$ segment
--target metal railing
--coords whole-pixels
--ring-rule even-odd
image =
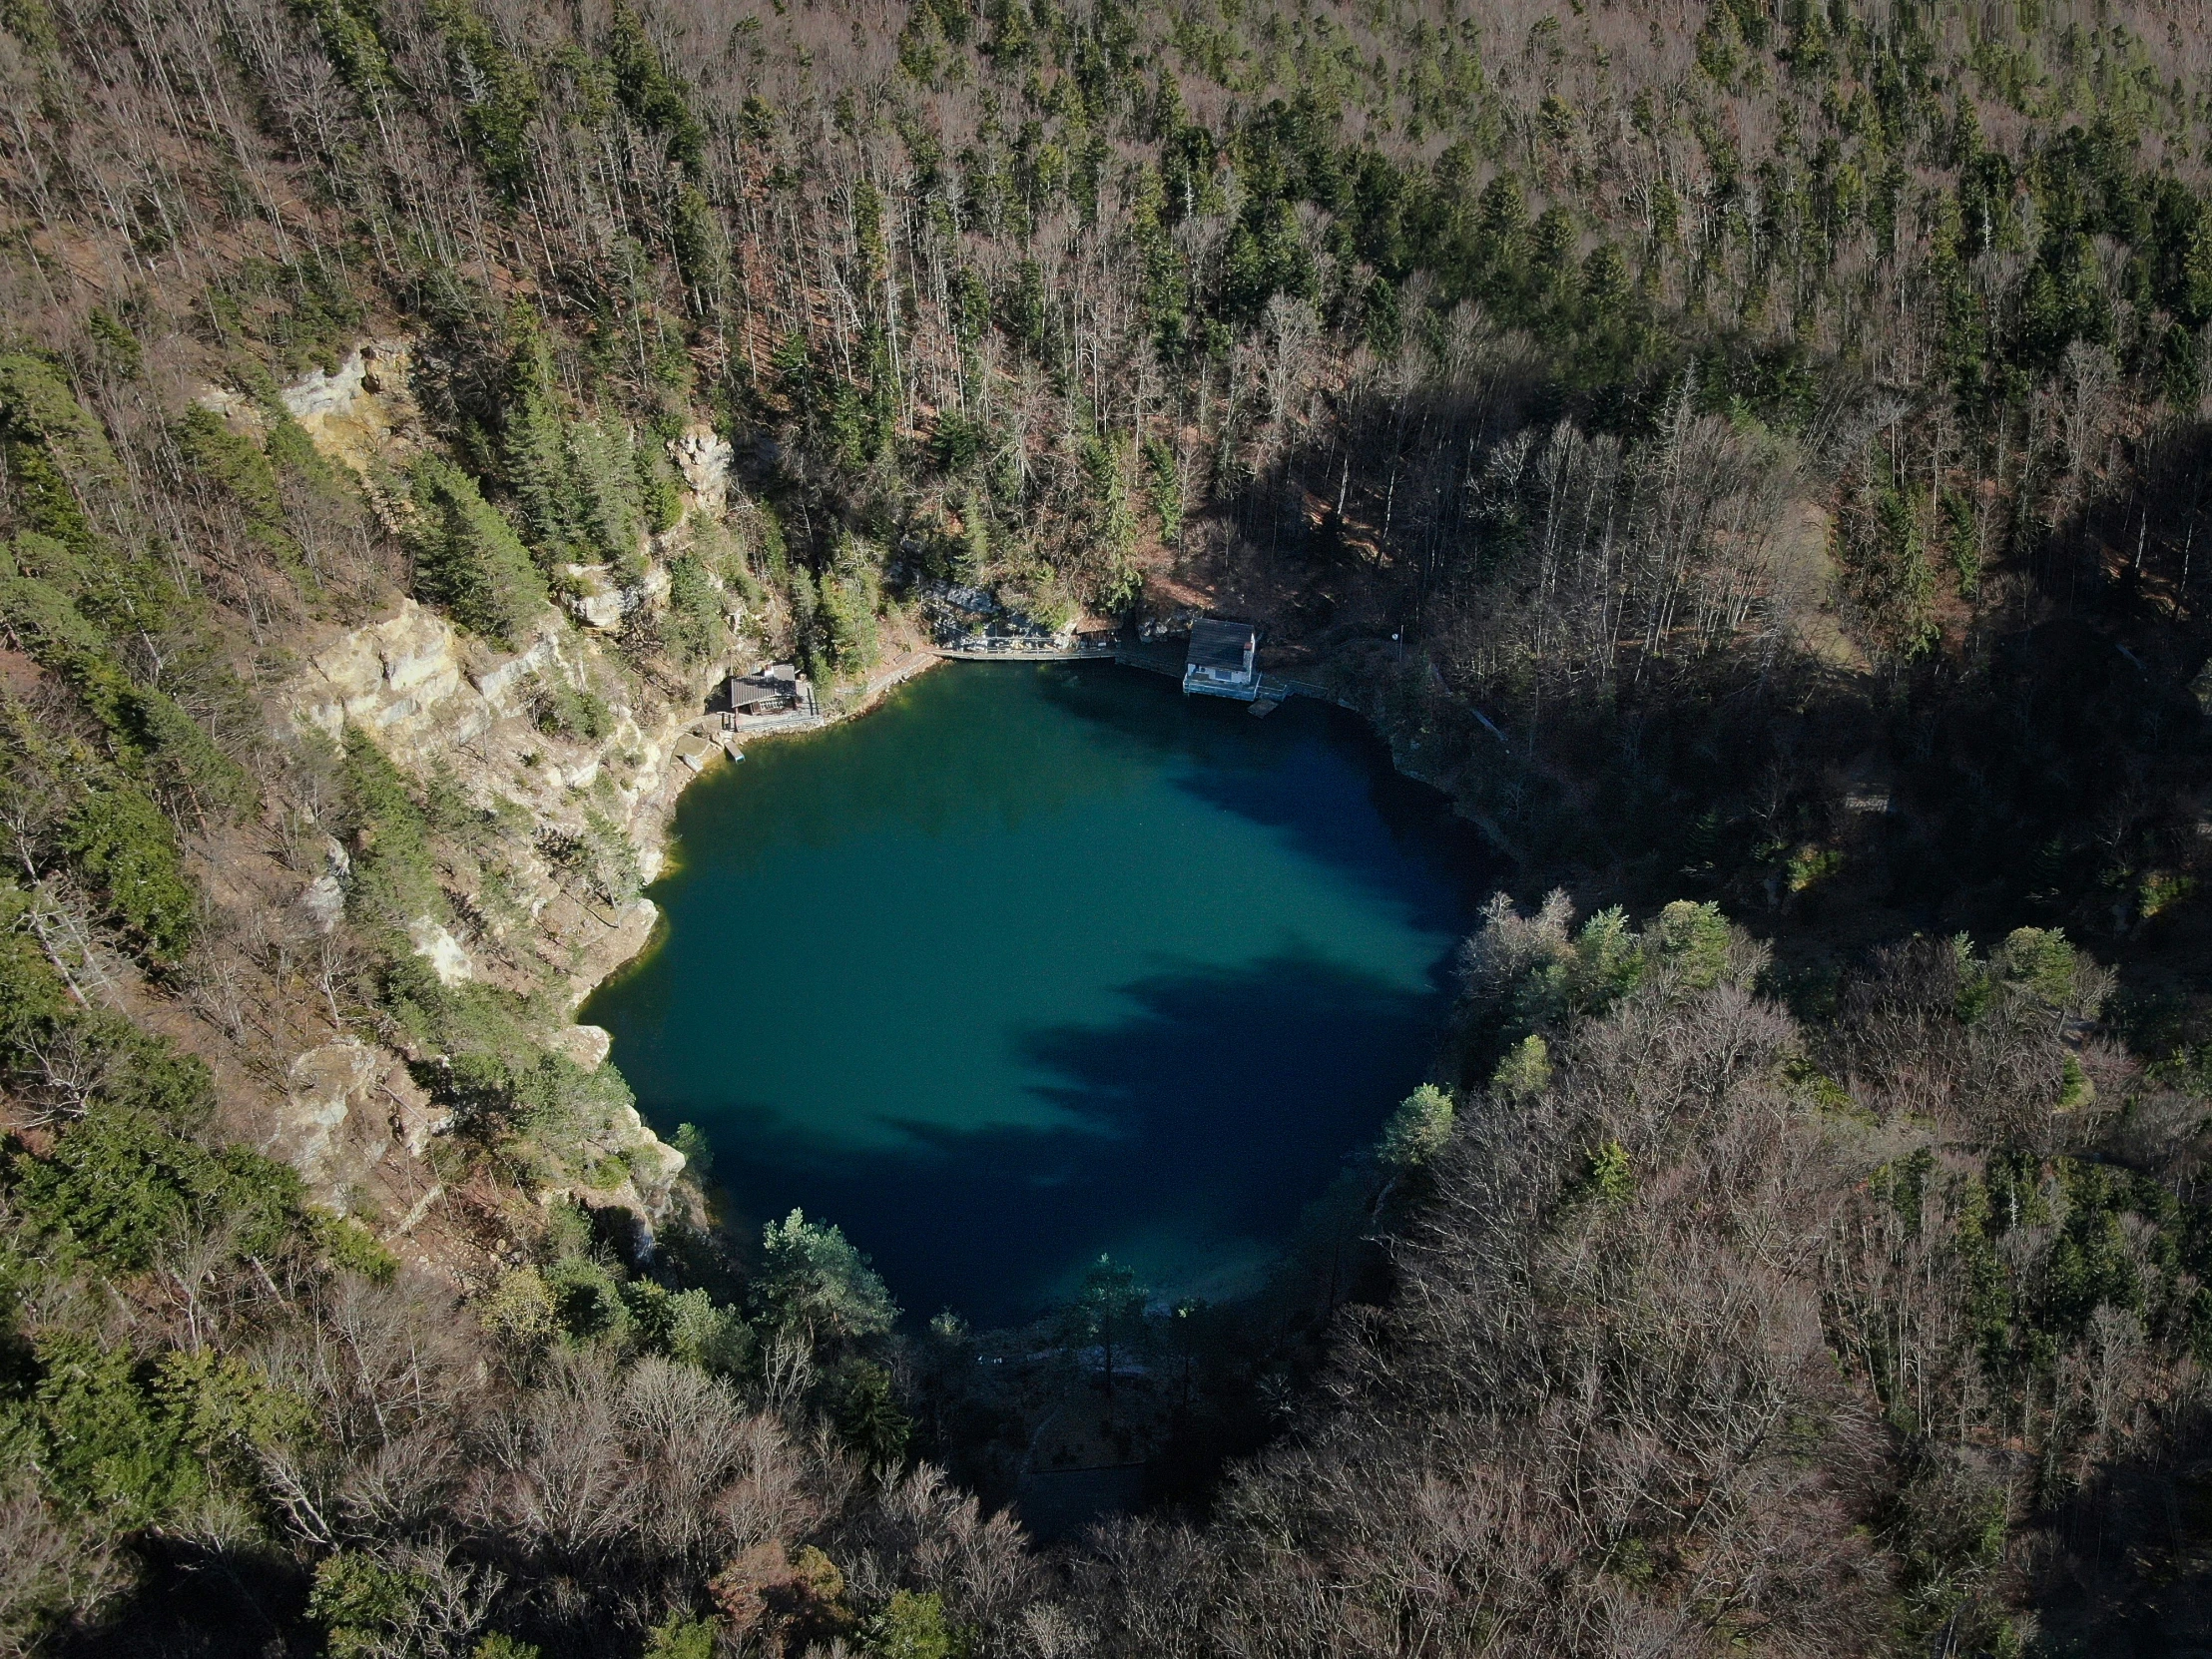
[[[1105,659],[1114,657],[1116,648],[1112,641],[1061,640],[1020,636],[969,636],[941,644],[935,648],[940,656],[964,658],[999,658],[1008,657],[1048,660]]]

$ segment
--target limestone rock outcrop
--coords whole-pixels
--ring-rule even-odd
[[[646,882],[662,867],[661,826],[680,786],[721,747],[690,732],[705,702],[641,679],[616,657],[611,640],[639,611],[667,604],[671,540],[641,546],[638,568],[597,565],[564,569],[563,603],[545,610],[511,651],[499,651],[408,598],[368,625],[332,632],[310,647],[285,699],[286,718],[298,735],[336,745],[355,730],[421,785],[436,776],[507,829],[439,870],[452,898],[451,914],[420,916],[406,928],[410,945],[447,988],[474,984],[575,1007],[604,976],[650,941],[659,911],[637,896],[609,908],[592,872],[625,862]],[[346,1209],[357,1202],[419,1217],[428,1171],[395,1179],[394,1147],[421,1153],[438,1120],[399,1053],[346,1036],[296,1058],[269,1149],[301,1170],[320,1199]],[[406,343],[375,340],[282,391],[284,407],[328,456],[387,479],[421,427],[407,387]],[[685,1160],[625,1107],[561,1155],[576,1175],[617,1180],[591,1201],[634,1206],[648,1224],[664,1211]],[[732,447],[701,424],[669,446],[694,506],[716,515],[728,509]],[[325,867],[304,882],[296,898],[314,932],[331,933],[344,915],[353,875],[346,847],[329,840]],[[591,1071],[605,1063],[611,1039],[600,1027],[562,1025],[537,1034],[544,1047]],[[263,421],[253,401],[217,391],[227,420]],[[608,853],[609,833],[628,838],[630,854]],[[438,1056],[411,1054],[417,1068]]]
[[[689,427],[669,444],[670,453],[699,509],[718,515],[727,510],[731,470],[735,456],[731,443],[702,422]]]
[[[287,1072],[284,1100],[261,1149],[297,1169],[315,1199],[344,1214],[353,1208],[357,1197],[372,1187],[379,1168],[395,1150],[419,1158],[449,1121],[413,1081],[395,1055],[355,1037],[346,1035],[296,1056]]]
[[[474,978],[474,964],[466,950],[444,925],[424,916],[409,927],[409,937],[416,954],[426,959],[441,984],[451,987]]]
[[[612,1034],[604,1027],[591,1024],[574,1024],[555,1031],[547,1041],[547,1047],[569,1059],[585,1071],[595,1071],[606,1059],[611,1050]]]
[[[389,466],[421,442],[420,416],[408,386],[409,347],[403,339],[365,341],[342,360],[334,373],[316,369],[279,393],[286,410],[324,453],[364,474],[378,464]]]

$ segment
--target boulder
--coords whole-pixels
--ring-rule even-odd
[[[332,373],[318,368],[278,393],[287,411],[325,456],[365,474],[413,447],[418,437],[419,413],[408,390],[408,346],[402,339],[367,341],[346,356]]]
[[[285,1100],[268,1150],[291,1165],[314,1189],[330,1188],[344,1153],[347,1123],[357,1101],[372,1091],[381,1068],[378,1052],[356,1038],[342,1037],[296,1057],[287,1072]]]
[[[588,1024],[573,1024],[555,1031],[547,1040],[546,1046],[554,1052],[563,1055],[587,1072],[596,1070],[606,1059],[611,1049],[612,1035],[605,1027]]]
[[[343,913],[345,898],[343,886],[337,874],[326,872],[312,879],[302,891],[299,902],[306,911],[317,934],[327,934],[332,930]]]
[[[719,515],[727,510],[729,477],[735,454],[729,441],[715,433],[711,426],[702,423],[691,426],[669,444],[669,451],[700,509]]]
[[[405,757],[435,737],[450,742],[458,726],[487,724],[483,708],[452,710],[446,707],[467,686],[456,654],[457,638],[451,626],[410,600],[402,600],[398,613],[385,621],[346,633],[311,659],[309,675],[294,710],[299,721],[338,741],[348,722],[364,728],[395,756]]]
[[[424,916],[410,924],[408,932],[416,954],[427,959],[441,984],[451,987],[474,977],[474,966],[466,951],[446,927]]]
[[[297,1170],[317,1200],[345,1214],[361,1188],[375,1189],[371,1176],[396,1146],[420,1158],[432,1137],[450,1126],[450,1114],[437,1108],[393,1054],[349,1035],[298,1054],[287,1070],[285,1098],[261,1149]]]
[[[568,602],[573,613],[584,626],[598,632],[609,633],[620,631],[627,612],[624,595],[616,590],[573,596]]]

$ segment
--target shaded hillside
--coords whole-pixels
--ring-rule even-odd
[[[0,1640],[24,1651],[391,1654],[960,1652],[1974,1651],[2190,1639],[2203,1358],[2204,466],[2212,259],[2206,21],[2180,0],[1749,0],[1330,6],[490,4],[490,0],[0,0]],[[1008,1436],[960,1384],[964,1332],[902,1333],[884,1287],[822,1217],[733,1242],[707,1227],[696,1135],[663,1145],[572,1013],[579,990],[634,943],[685,730],[720,669],[792,657],[835,706],[925,634],[945,582],[1045,622],[1155,620],[1201,606],[1260,619],[1282,664],[1336,684],[1547,886],[1650,915],[1497,912],[1470,947],[1462,1028],[1381,1145],[1353,1163],[1266,1305],[1180,1325],[1109,1270],[1054,1340],[1180,1355],[1191,1504],[1042,1554],[936,1471]]]

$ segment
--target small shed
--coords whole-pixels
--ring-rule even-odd
[[[732,713],[759,716],[779,713],[803,706],[807,686],[794,664],[785,663],[772,665],[748,675],[731,674],[725,688],[725,708]]]
[[[1257,695],[1261,679],[1255,663],[1259,633],[1253,624],[1209,617],[1193,624],[1182,685],[1186,692],[1230,697],[1248,701]]]

